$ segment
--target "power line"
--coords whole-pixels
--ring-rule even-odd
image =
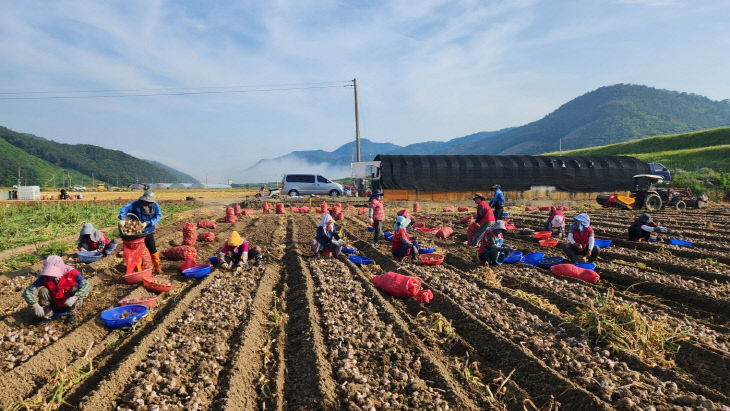
[[[52,96],[28,97],[0,97],[0,100],[39,100],[62,99],[82,99],[105,98],[147,97],[160,96],[175,96],[194,95],[217,94],[246,93],[264,92],[287,91],[315,89],[320,89],[346,87],[352,86],[344,83],[344,85],[333,85],[321,86],[299,87],[275,88],[244,90],[228,90],[208,91],[186,92],[155,93],[137,94],[119,94],[97,95],[82,95],[76,96],[72,95]]]
[[[327,81],[317,82],[295,83],[268,84],[248,85],[212,86],[184,87],[139,88],[137,89],[110,89],[88,90],[43,90],[21,91],[0,91],[0,95],[44,94],[61,93],[107,93],[111,92],[118,93],[151,91],[160,91],[193,90],[222,89],[234,89],[255,88],[288,87],[295,86],[302,87],[306,86],[333,85],[351,83],[351,80],[346,80],[342,81]]]

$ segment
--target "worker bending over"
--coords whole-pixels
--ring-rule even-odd
[[[117,244],[109,240],[102,231],[95,228],[92,224],[87,222],[83,224],[82,228],[79,235],[77,247],[78,250],[96,251],[105,255],[108,255],[116,248]]]
[[[504,259],[511,249],[511,248],[504,243],[504,234],[506,231],[506,226],[504,222],[500,220],[495,222],[495,224],[489,227],[481,240],[479,244],[478,256],[479,264],[482,265],[486,264],[491,265],[501,265]]]
[[[145,190],[142,196],[137,200],[127,204],[121,208],[118,216],[119,220],[123,220],[127,219],[129,214],[134,215],[144,226],[144,231],[146,234],[144,242],[152,258],[155,273],[162,274],[160,266],[160,258],[159,253],[156,248],[154,233],[155,227],[162,217],[160,206],[155,200],[155,194],[151,191]]]
[[[415,238],[411,239],[406,230],[407,226],[411,223],[411,220],[403,216],[398,216],[395,221],[395,224],[393,230],[393,239],[391,247],[391,251],[394,259],[403,260],[406,256],[410,255],[415,263],[419,261],[419,244]]]
[[[584,213],[574,217],[574,222],[571,226],[568,236],[568,242],[561,245],[564,252],[573,263],[584,262],[592,262],[598,257],[599,249],[595,244],[595,239],[593,230],[590,226],[590,217]]]
[[[228,240],[221,249],[218,255],[220,268],[229,269],[234,269],[238,274],[244,267],[248,266],[249,252],[249,244],[247,240],[241,237],[237,231],[233,231],[230,235]],[[251,253],[255,256],[255,261],[254,265],[258,268],[261,264],[262,256],[260,247],[256,246],[251,248]]]
[[[565,217],[563,212],[555,207],[551,205],[549,215],[545,227],[545,231],[549,231],[552,232],[552,230],[558,228],[559,230],[559,238],[563,239],[565,231]]]
[[[36,317],[46,320],[51,319],[54,314],[68,313],[67,322],[76,323],[76,313],[81,306],[83,299],[88,293],[91,286],[87,279],[80,274],[76,269],[65,264],[60,256],[50,255],[44,260],[43,267],[36,280],[25,288],[22,295],[26,302],[33,310]]]
[[[473,200],[477,206],[477,210],[474,216],[474,224],[476,224],[476,230],[470,239],[466,239],[469,246],[475,247],[485,234],[489,226],[493,225],[495,221],[495,216],[490,205],[486,202],[484,197],[479,193],[474,193]]]
[[[633,223],[628,230],[629,239],[633,241],[649,241],[651,237],[651,233],[656,231],[659,232],[665,232],[669,230],[667,228],[656,224],[648,213],[644,213],[635,219]]]
[[[330,214],[326,213],[322,215],[316,233],[316,238],[310,242],[313,252],[316,256],[327,251],[331,252],[335,258],[339,255],[344,244],[344,240],[340,239],[335,226],[333,217]]]

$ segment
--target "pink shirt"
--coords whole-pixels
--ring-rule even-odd
[[[384,207],[382,202],[379,199],[375,198],[370,201],[369,207],[373,209],[373,219],[376,220],[380,221],[384,221],[385,217]]]

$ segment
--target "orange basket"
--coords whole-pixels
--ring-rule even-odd
[[[144,288],[150,291],[159,293],[168,291],[172,288],[173,284],[171,283],[166,283],[163,279],[151,277],[143,280],[143,284]]]
[[[146,279],[151,277],[152,272],[152,268],[151,268],[138,272],[129,273],[124,275],[124,280],[129,284],[133,284],[141,282]]]
[[[419,257],[421,262],[426,265],[439,265],[443,262],[444,258],[444,255],[433,253],[429,253],[431,254],[421,254]]]
[[[539,241],[540,246],[549,247],[556,247],[558,244],[558,240],[550,239],[545,239]]]
[[[120,300],[118,303],[120,306],[133,304],[144,305],[149,308],[153,308],[156,303],[157,297],[155,296],[146,296],[142,297]]]
[[[551,237],[552,233],[551,231],[538,231],[540,232],[536,232],[533,234],[535,238],[540,239],[547,239]]]

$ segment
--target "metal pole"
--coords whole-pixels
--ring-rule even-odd
[[[562,137],[560,137],[559,142],[559,148],[560,156],[562,156]]]
[[[359,118],[358,103],[357,86],[357,82],[355,77],[353,80],[354,91],[355,113],[356,137],[357,158],[357,162],[361,162],[360,132],[359,127]]]

